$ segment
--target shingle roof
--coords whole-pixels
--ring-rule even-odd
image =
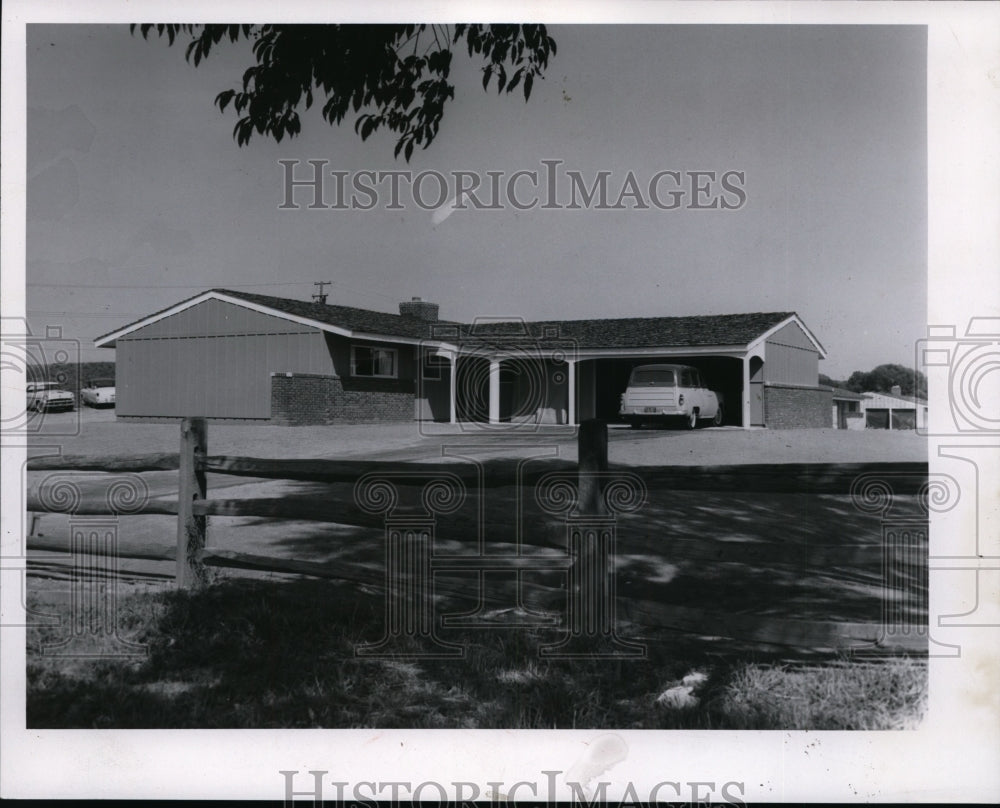
[[[286,313],[354,331],[390,336],[425,339],[430,337],[429,322],[415,317],[344,306],[282,298],[223,289],[214,289],[212,291]]]
[[[834,399],[851,400],[862,401],[863,397],[862,395],[846,389],[828,385],[819,385],[820,389],[828,390],[832,392]]]
[[[915,396],[901,395],[896,395],[875,391],[870,391],[862,394],[863,399],[871,399],[887,401],[898,401],[910,404],[918,404],[925,405],[928,403],[926,399]]]
[[[348,330],[391,338],[432,339],[449,342],[517,343],[553,340],[572,343],[577,348],[646,348],[691,346],[746,345],[777,325],[794,316],[794,312],[780,312],[668,317],[524,321],[493,321],[468,323],[440,320],[433,324],[415,317],[344,306],[269,296],[219,288],[209,292],[241,300],[279,312]],[[139,327],[144,321],[170,310],[164,309],[98,338],[98,342],[113,334]],[[206,292],[187,299],[194,301]]]
[[[488,341],[500,337],[516,337],[527,328],[532,339],[543,339],[548,335],[572,342],[579,348],[640,348],[693,346],[746,345],[780,323],[793,316],[792,312],[762,313],[668,317],[572,320],[478,324],[462,328],[463,335],[473,339],[478,338]]]

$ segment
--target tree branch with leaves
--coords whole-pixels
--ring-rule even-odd
[[[340,125],[352,112],[357,115],[353,129],[364,140],[382,128],[398,135],[393,155],[409,160],[417,144],[425,150],[437,136],[447,102],[455,98],[455,88],[449,79],[454,52],[463,42],[469,58],[482,58],[482,89],[487,90],[494,79],[498,94],[521,88],[525,101],[529,100],[535,78],[542,78],[557,45],[543,25],[416,24],[402,25],[218,25],[146,24],[130,26],[146,40],[154,33],[172,45],[180,38],[189,38],[184,57],[197,67],[218,45],[252,39],[255,63],[245,70],[240,86],[219,92],[214,102],[222,113],[231,107],[238,116],[232,135],[240,147],[248,143],[254,134],[281,140],[301,132],[300,109],[309,109],[318,99],[322,101],[322,117],[332,125]]]

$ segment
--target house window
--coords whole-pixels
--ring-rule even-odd
[[[397,378],[397,353],[395,349],[364,346],[352,346],[351,361],[351,371],[353,376],[382,378]]]
[[[447,359],[439,355],[428,353],[423,354],[422,373],[422,380],[439,381],[443,378],[443,370],[447,363]]]

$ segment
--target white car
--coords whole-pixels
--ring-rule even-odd
[[[26,386],[28,409],[38,412],[42,412],[59,409],[74,410],[76,406],[76,400],[74,394],[60,388],[57,382],[29,382]]]
[[[719,395],[706,387],[697,368],[676,364],[652,364],[639,366],[633,369],[627,388],[621,399],[620,416],[634,428],[638,428],[644,422],[682,421],[687,428],[693,429],[701,422],[709,421],[716,426],[721,425],[723,418],[723,403]]]
[[[82,403],[94,407],[100,407],[104,406],[111,407],[115,406],[115,383],[113,379],[95,379],[88,382],[86,386],[80,389],[80,394]]]

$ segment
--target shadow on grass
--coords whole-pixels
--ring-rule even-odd
[[[790,619],[880,623],[884,599],[926,588],[926,566],[895,569],[890,591],[883,585],[881,519],[855,508],[849,496],[788,493],[736,493],[653,490],[641,511],[618,519],[618,591],[621,596],[742,614],[759,614]],[[489,489],[482,495],[490,508],[482,526],[471,520],[466,540],[437,540],[436,551],[456,554],[477,552],[477,541],[484,535],[487,553],[512,552],[512,514],[521,514],[523,544],[565,549],[561,523],[541,511],[531,494],[510,486]],[[273,554],[335,563],[371,570],[384,567],[385,547],[377,528],[349,528],[316,522],[283,532],[278,526],[273,530]],[[353,489],[347,484],[300,483],[288,490],[288,501],[352,501]],[[897,497],[894,513],[911,517],[918,513],[916,497]],[[926,615],[911,611],[914,604],[926,603],[926,597],[901,599],[913,624],[926,621]],[[547,585],[558,585],[558,576],[529,573]],[[495,513],[507,516],[502,523],[490,517]],[[926,560],[926,541],[920,550]]]
[[[58,635],[55,628],[38,626],[29,637],[27,717],[30,728],[269,728],[273,727],[488,728],[626,728],[885,729],[912,725],[922,702],[926,667],[920,662],[830,664],[836,658],[798,649],[795,656],[815,662],[813,669],[786,670],[789,649],[630,624],[623,632],[646,645],[647,657],[633,660],[540,659],[539,648],[562,638],[554,628],[446,629],[441,638],[465,648],[458,659],[370,659],[355,657],[357,647],[378,641],[385,631],[382,593],[364,585],[330,581],[223,579],[203,591],[136,594],[120,601],[122,631],[150,649],[146,659],[85,661],[45,657],[36,648]],[[619,520],[616,571],[620,602],[649,601],[725,615],[751,615],[763,621],[880,622],[884,597],[926,587],[926,566],[896,570],[893,593],[883,589],[881,562],[882,522],[875,516],[859,512],[845,495],[653,491],[641,513]],[[336,564],[338,569],[380,580],[385,567],[385,545],[377,529],[251,519],[233,534],[242,550]],[[532,496],[522,498],[509,486],[488,489],[483,495],[498,516],[490,530],[504,530],[512,513],[522,512],[527,544],[538,534],[559,543],[562,527],[541,513]],[[564,613],[566,572],[523,572],[527,606]],[[663,707],[657,698],[694,670],[708,675],[694,708]],[[353,501],[352,483],[290,485],[285,499]],[[435,548],[451,554],[477,551],[476,523],[469,536],[439,541]],[[439,575],[457,593],[475,594],[474,573]],[[469,608],[461,594],[436,608],[436,616]],[[511,537],[490,534],[488,552],[509,552]],[[512,575],[496,590],[503,604],[514,604]],[[906,615],[914,626],[927,618],[916,612]],[[38,602],[38,612],[52,612],[51,603]],[[534,530],[544,519],[549,530]]]
[[[341,584],[311,580],[265,581],[230,579],[198,592],[142,593],[123,598],[120,610],[131,639],[147,644],[148,657],[138,660],[68,661],[44,656],[29,647],[27,714],[28,728],[272,728],[276,727],[489,728],[871,728],[872,698],[857,690],[830,715],[813,712],[802,701],[811,691],[828,693],[830,686],[800,687],[796,694],[797,714],[773,709],[778,687],[760,671],[772,671],[773,656],[730,642],[712,643],[665,630],[642,635],[649,656],[635,660],[541,660],[537,648],[560,638],[558,629],[449,629],[446,639],[466,648],[459,659],[362,659],[353,654],[358,645],[379,640],[384,628],[381,598]],[[657,696],[695,668],[709,675],[697,709],[666,709],[657,704]],[[883,729],[916,710],[919,686],[897,702],[885,702],[883,684],[874,697],[889,714]],[[892,681],[896,663],[877,668],[872,681]],[[55,629],[43,626],[31,631],[38,643],[52,638]]]

